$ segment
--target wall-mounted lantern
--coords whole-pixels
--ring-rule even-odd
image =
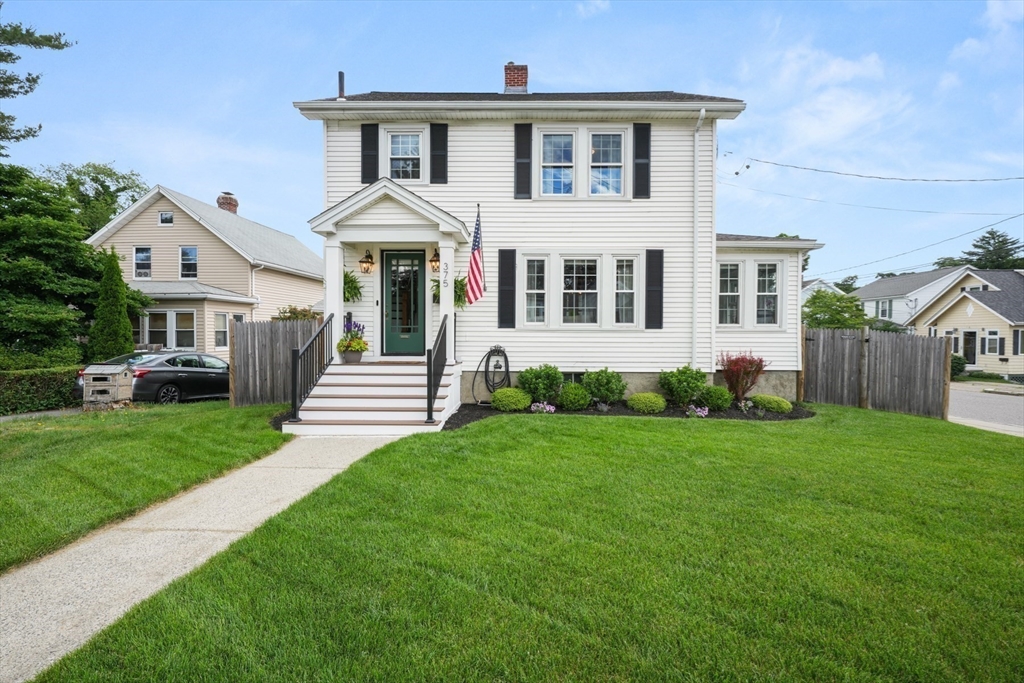
[[[366,249],[365,256],[359,260],[360,267],[361,273],[368,274],[372,272],[374,264],[374,261],[370,251]]]
[[[440,271],[440,258],[439,254],[438,249],[435,248],[434,254],[429,260],[430,267],[432,272],[436,273]]]

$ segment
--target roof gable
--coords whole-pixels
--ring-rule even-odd
[[[967,266],[956,266],[918,273],[912,273],[879,279],[855,290],[854,294],[863,300],[899,297],[905,296],[959,271],[965,270]]]
[[[951,306],[966,295],[1012,324],[1024,324],[1024,272],[1011,270],[976,270],[969,267],[965,272],[950,282],[934,299],[938,299],[948,292],[964,286],[964,281],[970,277],[972,281],[969,286],[974,286],[974,280],[985,283],[990,289],[961,292],[960,296],[956,297],[940,310],[927,318],[925,325],[937,318]],[[908,320],[906,324],[910,324],[917,318],[922,317],[929,307],[925,307]]]

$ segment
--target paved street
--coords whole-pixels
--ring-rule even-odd
[[[999,394],[987,393],[975,385],[965,385],[955,382],[951,388],[949,411],[949,421],[1024,436],[1024,394],[1011,396]],[[983,388],[1001,388],[1001,384]]]

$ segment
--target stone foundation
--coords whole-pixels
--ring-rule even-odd
[[[749,394],[767,394],[782,397],[792,402],[796,400],[797,371],[765,371]],[[716,372],[713,381],[714,385],[726,386],[721,372]]]

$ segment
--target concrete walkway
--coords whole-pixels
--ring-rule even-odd
[[[274,454],[155,506],[131,519],[105,527],[59,551],[0,576],[0,683],[17,683],[31,678],[123,615],[128,609],[199,565],[327,481],[372,450],[392,441],[395,437],[306,437],[291,441]]]

